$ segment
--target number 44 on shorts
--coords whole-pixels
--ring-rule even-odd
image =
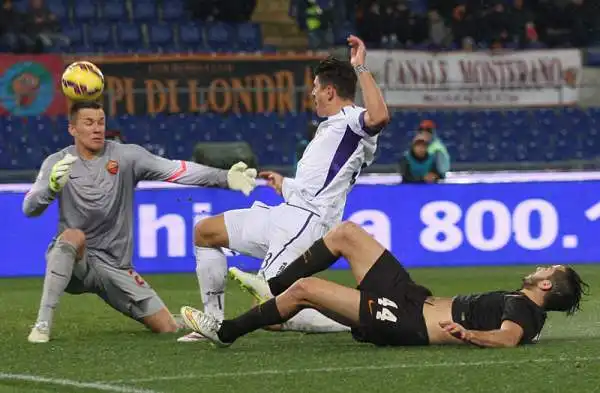
[[[397,317],[390,311],[388,307],[399,309],[396,303],[386,298],[381,297],[377,299],[378,305],[382,306],[381,311],[377,311],[376,315],[376,319],[384,321],[397,322]]]

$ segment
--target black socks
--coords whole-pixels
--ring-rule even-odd
[[[231,343],[240,337],[261,328],[282,323],[285,321],[281,316],[277,307],[275,297],[266,302],[253,308],[235,319],[223,321],[218,334],[220,340],[225,343]]]
[[[272,294],[276,296],[283,292],[293,284],[298,279],[311,276],[328,268],[340,258],[334,254],[326,247],[323,237],[315,242],[312,246],[286,268],[285,268],[281,274],[268,280],[268,283]]]

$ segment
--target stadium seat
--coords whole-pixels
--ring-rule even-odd
[[[18,12],[24,14],[22,13],[26,13],[29,7],[27,2],[25,1],[14,1],[13,4],[14,9]]]
[[[175,0],[163,2],[162,15],[162,19],[169,22],[176,21],[184,19],[185,13],[184,8],[182,2]]]
[[[56,16],[59,21],[63,22],[68,21],[69,17],[68,9],[67,8],[62,1],[52,1],[47,3],[47,6],[51,13],[52,13]]]
[[[117,22],[126,20],[127,16],[127,12],[126,11],[124,2],[111,0],[111,1],[104,3],[102,7],[102,17],[106,20],[110,22]]]
[[[94,2],[88,1],[77,1],[74,6],[74,19],[75,23],[85,23],[90,22],[96,19],[97,15],[96,7]]]
[[[67,25],[62,27],[62,32],[70,41],[71,46],[78,46],[84,43],[84,37],[82,27],[79,25]]]
[[[172,47],[174,46],[172,25],[162,24],[151,24],[148,29],[149,37],[149,42],[151,46],[159,46]]]
[[[132,48],[132,49],[140,47],[142,42],[141,35],[140,27],[136,24],[128,24],[122,23],[117,26],[117,31],[118,43],[123,46]]]
[[[88,36],[89,44],[93,46],[107,46],[113,43],[112,30],[112,26],[104,23],[97,23],[99,24],[88,25]]]
[[[234,45],[233,32],[231,26],[227,25],[223,23],[214,23],[207,26],[207,40],[208,46],[212,49],[216,51],[225,51],[223,50],[231,51],[234,49]]]
[[[152,22],[157,20],[157,12],[155,3],[145,2],[135,2],[132,6],[132,17],[134,21],[147,23]]]
[[[202,29],[200,25],[192,23],[186,23],[188,24],[179,25],[179,41],[181,45],[188,46],[195,46],[203,44]]]
[[[237,40],[239,48],[243,50],[252,51],[256,51],[261,49],[262,45],[261,32],[260,28],[257,24],[253,23],[242,23],[237,26]]]

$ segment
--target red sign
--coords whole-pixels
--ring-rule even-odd
[[[50,55],[16,55],[2,54],[0,58],[0,115],[32,116],[41,115],[60,115],[66,113],[66,101],[60,87],[60,77],[64,68],[62,56]]]

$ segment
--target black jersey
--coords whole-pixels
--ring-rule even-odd
[[[455,296],[452,307],[452,314],[454,322],[459,323],[467,329],[485,331],[499,329],[503,321],[508,320],[520,325],[524,332],[520,344],[525,344],[535,342],[546,320],[546,312],[529,298],[519,291],[495,291],[485,293],[460,296]]]

